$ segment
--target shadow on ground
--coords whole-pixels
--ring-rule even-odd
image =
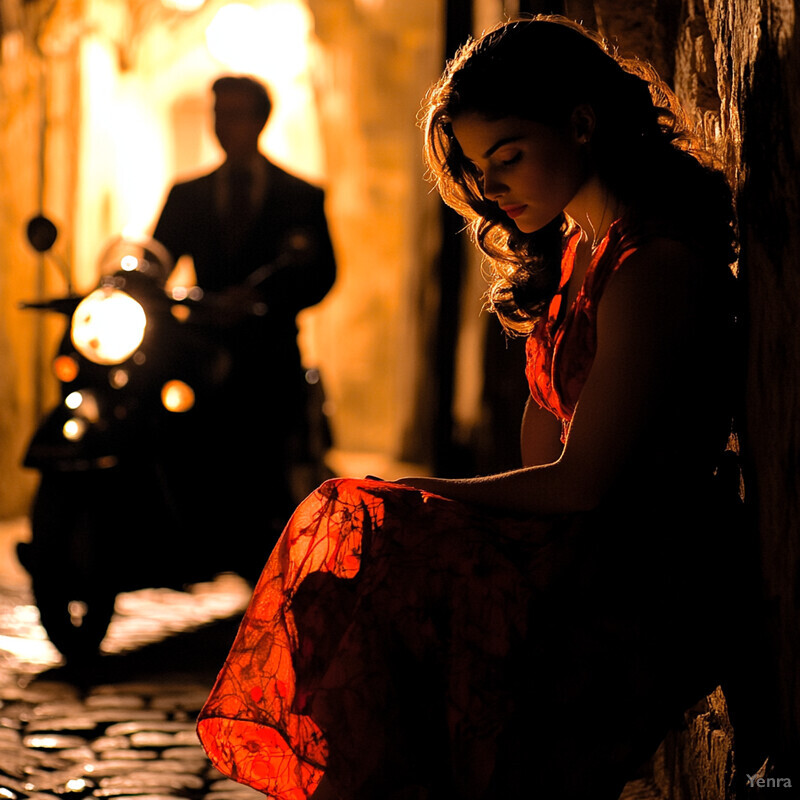
[[[207,684],[210,690],[223,664],[238,629],[242,615],[238,614],[228,618],[216,620],[199,628],[174,634],[165,639],[119,653],[103,654],[74,665],[57,666],[39,673],[37,681],[65,681],[84,688],[93,685],[127,683],[131,682],[172,683],[182,680],[196,684]]]

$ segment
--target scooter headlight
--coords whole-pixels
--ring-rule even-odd
[[[107,365],[123,363],[141,346],[146,326],[146,315],[141,305],[126,292],[109,287],[96,289],[77,306],[72,318],[71,337],[76,349],[85,357],[94,363]]]

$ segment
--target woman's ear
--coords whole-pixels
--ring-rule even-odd
[[[590,142],[594,132],[596,121],[595,113],[590,105],[586,104],[581,104],[574,109],[571,116],[571,121],[576,141],[581,144],[586,144]]]

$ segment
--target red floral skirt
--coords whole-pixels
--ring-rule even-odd
[[[500,518],[409,487],[369,480],[335,479],[325,483],[298,507],[264,569],[231,650],[199,719],[197,731],[218,770],[279,800],[305,800],[313,795],[324,774],[335,796],[345,798],[488,798],[518,796],[582,797],[590,785],[594,797],[617,796],[626,771],[654,750],[671,719],[706,690],[676,673],[693,641],[676,599],[692,595],[680,573],[688,555],[682,546],[656,547],[641,528],[598,513],[550,518]]]

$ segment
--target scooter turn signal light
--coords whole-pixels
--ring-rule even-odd
[[[162,403],[167,410],[172,412],[179,413],[185,412],[191,409],[195,403],[195,394],[192,388],[184,382],[179,380],[170,380],[162,386],[161,395]]]
[[[69,383],[73,381],[77,378],[79,371],[79,367],[77,362],[72,356],[66,355],[60,355],[54,359],[53,366],[54,373],[58,380],[64,383]]]

